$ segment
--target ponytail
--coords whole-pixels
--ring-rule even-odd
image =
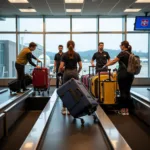
[[[72,46],[69,46],[68,50],[68,54],[70,59],[73,59],[74,55],[74,51]]]
[[[131,54],[132,51],[132,47],[129,43],[128,41],[123,41],[122,43],[121,41],[121,45],[122,47],[124,44],[125,49],[126,47]]]
[[[132,50],[132,46],[130,44],[128,47],[128,50],[131,54]]]
[[[69,59],[73,59],[74,57],[74,52],[75,54],[74,50],[75,44],[73,41],[68,41],[67,43],[68,53]]]

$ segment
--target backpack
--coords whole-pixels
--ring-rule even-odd
[[[135,55],[132,53],[130,54],[129,52],[125,51],[125,52],[129,54],[129,58],[128,63],[127,72],[134,75],[138,75],[140,73],[141,69],[141,66],[142,68],[140,61],[141,63],[140,58],[139,56]]]

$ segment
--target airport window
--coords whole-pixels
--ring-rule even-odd
[[[120,49],[120,44],[123,40],[123,35],[121,34],[100,34],[99,36],[100,42],[104,42],[104,50],[108,52],[111,58],[112,59],[113,59],[119,54],[121,50]],[[108,67],[112,70],[116,68],[118,69],[118,63],[115,64],[111,66]]]
[[[68,18],[46,18],[46,31],[49,32],[70,32],[70,19]]]
[[[135,18],[127,18],[127,31],[134,31],[134,28]]]
[[[122,18],[100,18],[99,21],[99,27],[100,31],[107,31],[105,32],[110,31],[123,31],[123,29]]]
[[[97,34],[73,34],[72,38],[75,43],[75,50],[80,54],[82,61],[83,65],[82,70],[80,74],[81,75],[88,74],[89,72],[90,61],[93,55],[97,50],[98,45],[97,42]]]
[[[72,31],[75,32],[96,32],[97,30],[97,19],[95,18],[73,18],[72,21]]]
[[[1,31],[5,32],[3,31],[7,32],[11,31],[12,32],[16,31],[15,22],[15,18],[7,18],[3,17],[1,18],[0,19],[0,31]]]
[[[19,34],[18,40],[19,39],[18,47],[18,51],[21,51],[24,47],[28,47],[30,42],[35,42],[37,44],[37,48],[36,49],[33,53],[34,56],[38,58],[43,58],[42,56],[43,54],[43,48],[44,50],[43,43],[43,35],[41,34]],[[25,72],[30,74],[32,72],[33,68],[30,64],[27,64],[25,68]],[[34,60],[33,61],[34,63],[38,63]],[[42,62],[44,62],[43,59],[42,60]]]
[[[12,66],[12,62],[16,61],[16,35],[14,34],[0,34],[0,60],[1,58],[0,63],[0,78],[9,78],[16,77],[15,66]]]
[[[135,33],[133,34],[127,34],[127,39],[129,42],[131,44],[133,53],[139,56],[140,56],[142,67],[140,74],[135,77],[148,77],[148,67],[149,69],[148,64],[148,35],[147,33],[143,33],[137,34],[139,33]]]
[[[46,37],[46,67],[49,67],[50,68],[50,72],[54,71],[53,70],[54,62],[54,57],[57,52],[58,54],[58,45],[63,45],[63,52],[66,52],[67,50],[67,43],[70,39],[70,34],[47,34]]]
[[[41,18],[19,18],[18,20],[19,24],[18,22],[19,26],[19,31],[26,32],[42,32],[43,30],[43,19]]]

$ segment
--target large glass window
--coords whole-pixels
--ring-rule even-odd
[[[16,77],[15,65],[16,57],[16,35],[14,34],[0,34],[0,78]]]
[[[18,40],[19,38],[19,43],[18,47],[20,52],[23,48],[28,47],[30,42],[35,42],[37,44],[37,48],[36,49],[33,53],[33,55],[41,60],[44,66],[43,55],[43,48],[44,50],[43,43],[43,35],[41,34],[20,34]],[[27,73],[31,73],[33,69],[33,67],[29,64],[27,64],[25,68],[25,72]],[[37,62],[33,60],[36,64]]]
[[[90,73],[89,72],[89,66],[91,65],[90,62],[91,59],[93,55],[97,50],[97,35],[95,34],[73,34],[72,38],[73,38],[74,43],[75,41],[75,47],[76,53],[77,51],[80,55],[83,63],[83,67],[81,68],[83,68],[80,74],[81,75]]]
[[[16,21],[15,23],[15,18],[8,18],[2,17],[4,18],[0,19],[0,31],[7,31],[5,32],[12,31],[16,31],[16,26],[15,28],[16,24],[15,26]]]
[[[122,18],[100,18],[99,21],[99,27],[100,31],[122,31],[123,29]]]
[[[68,41],[70,40],[70,34],[47,34],[46,37],[46,66],[49,66],[51,72],[52,70],[53,72],[54,62],[54,57],[57,52],[58,54],[58,47],[59,45],[63,45],[63,52],[66,52],[67,48],[67,46],[66,46]]]
[[[121,34],[100,34],[100,42],[104,42],[104,50],[108,52],[112,60],[113,59],[120,53],[120,46],[119,46],[120,44],[123,40],[123,35]],[[118,68],[118,63],[114,64],[116,65],[110,66],[108,67],[113,70],[113,69]]]
[[[141,33],[139,34],[135,33],[133,34],[127,34],[127,39],[129,42],[131,44],[133,53],[139,56],[140,56],[142,67],[140,74],[135,77],[148,77],[148,34],[146,33]]]
[[[47,18],[46,21],[46,31],[49,32],[70,32],[70,18]]]
[[[20,18],[19,20],[18,18],[19,24],[19,31],[26,32],[42,32],[43,30],[43,19],[41,18]]]
[[[96,18],[73,18],[72,21],[72,31],[75,32],[96,32],[97,30],[97,22]]]
[[[135,18],[127,18],[127,31],[134,31],[134,28]]]

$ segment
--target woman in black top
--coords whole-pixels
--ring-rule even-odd
[[[63,79],[63,83],[64,83],[71,79],[72,78],[74,78],[78,80],[79,78],[79,76],[78,75],[82,68],[82,64],[81,59],[79,54],[74,51],[75,43],[72,41],[68,41],[67,46],[68,50],[67,52],[63,54],[61,61],[60,68],[59,67],[60,71],[63,71],[64,70]],[[66,114],[66,109],[67,108],[63,107],[62,112],[62,114]],[[77,71],[77,64],[79,65],[79,69]],[[65,71],[64,68],[64,66],[65,67]],[[68,113],[69,115],[69,112]]]
[[[129,57],[132,50],[132,47],[130,46],[128,41],[123,41],[120,46],[122,51],[121,51],[115,59],[107,63],[104,67],[104,68],[111,65],[116,64],[114,63],[119,62],[118,77],[118,81],[121,97],[120,106],[121,108],[120,113],[123,115],[129,115],[129,109],[128,111],[130,104],[130,91],[131,87],[134,77],[135,76],[127,72],[128,62]]]

